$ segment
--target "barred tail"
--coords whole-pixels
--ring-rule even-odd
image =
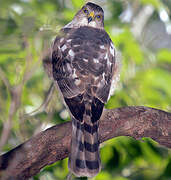
[[[72,118],[72,131],[71,148],[71,152],[69,158],[69,168],[71,172],[77,176],[83,176],[92,177],[96,175],[97,175],[101,168],[100,157],[99,152],[99,148],[98,127],[99,121],[103,108],[104,104],[102,103],[96,98],[94,98],[92,103],[88,105],[85,105],[85,110],[82,121]],[[100,102],[100,106],[99,105]]]

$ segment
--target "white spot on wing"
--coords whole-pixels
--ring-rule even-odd
[[[95,63],[99,63],[99,60],[95,58],[93,58],[93,60]]]
[[[88,59],[85,59],[84,57],[83,61],[88,62]]]
[[[76,79],[75,82],[76,85],[80,85],[81,81],[80,79]]]
[[[70,48],[69,52],[68,52],[71,57],[74,57],[75,54],[73,50],[71,49]]]
[[[101,49],[105,49],[105,46],[103,45],[100,46]]]
[[[72,40],[73,39],[68,39],[67,42],[71,42]]]
[[[110,46],[110,52],[113,57],[114,55],[114,48],[113,50],[112,46]]]
[[[66,44],[65,46],[64,44],[61,48],[62,51],[65,51],[67,48]]]
[[[76,72],[75,68],[74,71],[72,75],[73,79],[77,78]]]
[[[110,45],[110,52],[113,57],[114,55],[114,47],[112,42]]]
[[[107,65],[110,67],[112,64],[108,58],[107,63]]]
[[[96,81],[100,78],[98,76],[94,76],[94,80]]]
[[[103,72],[102,76],[105,81],[105,73]]]
[[[60,41],[60,43],[62,43],[64,39],[65,38],[61,38]]]
[[[105,59],[109,59],[108,54],[107,52],[104,58]]]
[[[81,45],[76,44],[74,45],[73,46],[73,47],[77,47]]]

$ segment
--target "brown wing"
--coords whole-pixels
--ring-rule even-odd
[[[76,82],[78,79],[77,75],[75,73],[76,70],[73,68],[72,61],[71,47],[71,43],[70,39],[67,38],[67,34],[64,34],[67,32],[68,34],[71,30],[72,29],[68,29],[66,30],[61,32],[62,34],[62,36],[56,38],[52,47],[52,57],[53,77],[56,82],[57,82],[58,86],[62,93],[65,99],[66,98],[70,98],[76,96],[81,93],[82,93],[83,90],[76,85]]]

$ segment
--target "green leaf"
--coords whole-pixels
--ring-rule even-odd
[[[159,0],[139,0],[143,3],[142,4],[148,5],[146,4],[149,4],[153,6],[158,9],[162,6],[162,2]]]
[[[167,49],[162,49],[164,50],[160,50],[157,54],[157,58],[159,62],[166,62],[171,64],[171,50]]]
[[[79,8],[83,6],[85,2],[84,0],[72,0],[72,3],[75,8]]]

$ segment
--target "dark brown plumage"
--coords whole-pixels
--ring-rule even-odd
[[[115,52],[113,44],[107,33],[105,32],[103,24],[104,15],[101,7],[92,3],[87,3],[76,15],[72,21],[61,30],[61,35],[56,38],[52,47],[53,78],[56,82],[56,84],[62,93],[65,102],[70,112],[72,120],[72,133],[71,152],[69,158],[69,169],[77,176],[84,176],[91,177],[96,175],[101,170],[99,151],[98,128],[99,120],[103,110],[104,105],[108,99],[115,68]]]

